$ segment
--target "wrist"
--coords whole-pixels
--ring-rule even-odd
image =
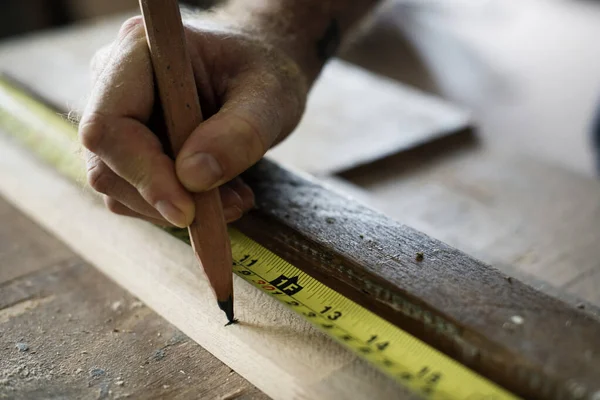
[[[274,6],[272,2],[256,2],[241,4],[235,1],[227,3],[214,13],[248,36],[278,50],[292,60],[302,72],[310,85],[315,80],[326,61],[334,55],[341,41],[341,31],[337,20],[322,12],[316,12],[315,6],[310,7],[311,2],[307,2],[305,7],[299,9],[279,7]]]

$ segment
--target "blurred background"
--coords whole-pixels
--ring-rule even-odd
[[[524,153],[527,157],[541,158],[587,176],[596,176],[596,152],[593,145],[593,122],[598,113],[600,98],[600,2],[588,0],[396,0],[384,2],[364,24],[360,32],[342,52],[341,57],[374,71],[457,103],[472,111],[481,138],[489,144]],[[25,33],[110,16],[124,19],[138,8],[138,0],[1,0],[0,5],[0,37],[11,40]],[[212,6],[215,0],[188,0],[180,2],[201,7]]]
[[[10,36],[34,30],[69,24],[78,20],[108,15],[135,9],[138,5],[137,0],[1,0],[0,5],[0,37]],[[195,6],[207,7],[213,2],[209,0],[187,0],[180,2]]]

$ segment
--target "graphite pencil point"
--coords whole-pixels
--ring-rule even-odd
[[[234,311],[233,307],[234,307],[233,297],[230,295],[227,300],[223,301],[218,301],[218,305],[221,310],[224,311],[227,317],[228,321],[228,325],[235,324],[233,323],[237,322],[234,317]]]

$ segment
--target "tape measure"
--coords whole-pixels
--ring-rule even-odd
[[[282,302],[327,335],[402,385],[423,398],[430,399],[506,400],[518,398],[437,350],[340,294],[305,273],[235,229],[229,228],[234,265],[234,273],[262,291]],[[45,161],[73,180],[82,180],[85,175],[80,158],[76,154],[73,143],[77,135],[76,127],[43,103],[33,98],[10,82],[0,77],[0,128],[20,141]],[[168,229],[170,233],[189,243],[186,230]]]

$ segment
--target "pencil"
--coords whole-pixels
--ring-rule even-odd
[[[189,55],[187,50],[179,6],[177,0],[139,0],[141,8],[157,86],[169,140],[174,155],[178,154],[188,136],[203,120],[196,84]],[[218,189],[194,194],[196,215],[194,220],[188,229],[193,249],[204,271],[216,297],[219,306],[225,313],[230,323],[234,323],[232,262],[230,244]]]

